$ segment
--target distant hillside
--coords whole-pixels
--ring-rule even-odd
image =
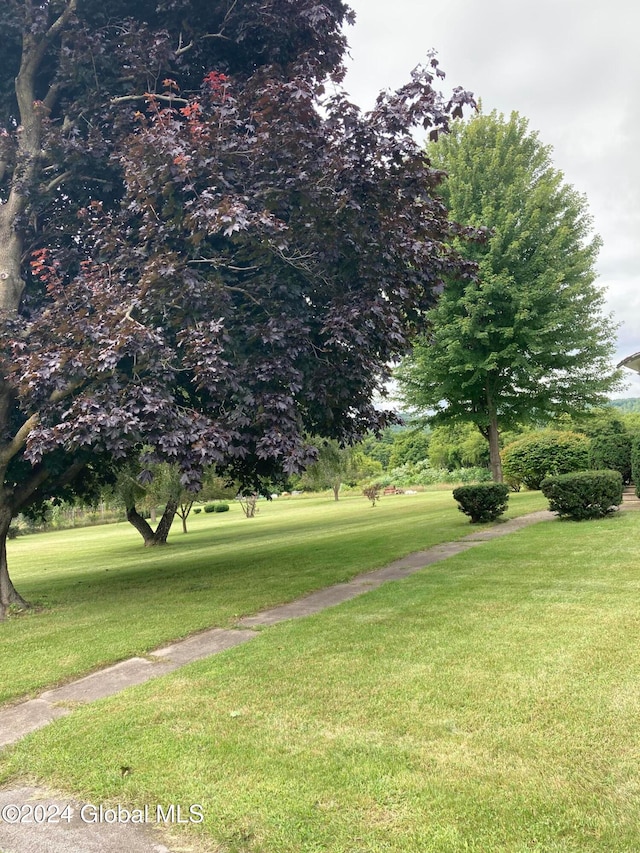
[[[633,413],[640,412],[640,398],[627,398],[610,400],[608,404],[624,413]]]

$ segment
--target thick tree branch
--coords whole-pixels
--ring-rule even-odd
[[[29,434],[37,425],[39,421],[39,415],[36,413],[27,419],[16,433],[11,441],[9,442],[0,449],[0,467],[5,467],[14,456],[24,447],[27,438]]]
[[[14,515],[28,504],[33,502],[33,498],[40,487],[51,478],[51,472],[47,469],[45,465],[39,465],[33,468],[32,474],[14,492],[12,504]],[[59,488],[70,484],[82,471],[86,466],[86,462],[76,460],[69,465],[55,480],[55,486]]]
[[[69,169],[63,173],[57,176],[53,179],[47,184],[43,188],[45,193],[50,193],[67,180],[72,174],[72,173]]]
[[[49,397],[49,401],[52,403],[57,403],[69,396],[77,390],[82,387],[85,381],[84,379],[79,379],[69,383],[65,388],[62,388],[52,392]]]
[[[31,475],[25,479],[19,487],[14,492],[11,503],[13,515],[17,515],[19,511],[27,505],[34,494],[44,483],[48,479],[50,475],[44,465],[38,465],[32,471]]]

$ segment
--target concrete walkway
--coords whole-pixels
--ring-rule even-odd
[[[9,745],[58,718],[69,714],[80,704],[86,704],[115,694],[125,689],[173,671],[188,663],[202,659],[249,641],[258,635],[258,629],[291,619],[305,617],[359,596],[389,581],[402,579],[432,564],[541,521],[554,519],[555,515],[548,511],[539,511],[475,531],[458,541],[446,543],[406,556],[382,568],[355,577],[351,581],[326,588],[294,601],[239,620],[236,627],[231,629],[213,628],[155,650],[144,658],[131,658],[60,687],[45,691],[36,698],[0,710],[0,748]],[[86,822],[81,817],[82,804],[70,804],[73,820],[56,823],[12,823],[2,820],[2,808],[8,804],[45,806],[54,814],[61,802],[53,794],[35,789],[22,788],[0,791],[0,853],[122,853],[171,853],[153,837],[147,826],[130,823]]]

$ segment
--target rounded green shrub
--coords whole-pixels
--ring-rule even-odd
[[[202,508],[198,507],[197,507],[193,509],[194,514],[198,514],[202,512]]]
[[[543,480],[541,487],[543,494],[549,501],[550,509],[560,516],[578,520],[604,517],[616,509],[622,502],[623,482],[621,472],[610,470],[582,471],[547,477]]]
[[[225,512],[229,511],[230,507],[228,503],[219,503],[215,505],[215,510],[213,510],[217,513]]]
[[[216,505],[212,503],[209,503],[204,506],[204,512],[207,513],[211,513],[215,512],[216,506]]]
[[[585,435],[570,431],[559,431],[547,429],[525,435],[505,447],[502,453],[503,473],[507,481],[515,487],[522,483],[528,488],[534,490],[540,489],[542,480],[547,476],[583,470],[589,468],[589,455],[590,441]]]
[[[504,483],[481,483],[477,484],[460,486],[453,490],[453,497],[459,504],[458,509],[470,517],[471,523],[480,523],[492,521],[498,518],[507,509],[509,489]]]
[[[595,470],[612,470],[619,471],[622,476],[624,483],[629,483],[631,479],[631,471],[632,439],[630,435],[625,433],[607,433],[592,437],[589,455],[589,467]]]

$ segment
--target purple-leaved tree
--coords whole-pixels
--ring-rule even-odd
[[[277,473],[298,470],[314,457],[305,437],[312,434],[352,442],[386,420],[370,401],[388,376],[388,364],[406,349],[417,320],[432,304],[445,276],[470,274],[449,246],[454,227],[435,192],[441,175],[430,167],[412,133],[418,125],[438,134],[471,98],[459,89],[445,101],[432,85],[439,68],[432,57],[398,93],[381,95],[373,111],[363,115],[339,90],[345,41],[341,27],[353,17],[341,0],[195,3],[190,0],[134,3],[123,0],[7,0],[0,14],[9,49],[0,74],[0,303],[2,329],[0,403],[0,618],[11,605],[25,606],[8,575],[5,541],[12,516],[66,490],[86,491],[104,472],[144,447],[149,463],[177,462],[185,487],[196,487],[206,465],[256,491]]]

